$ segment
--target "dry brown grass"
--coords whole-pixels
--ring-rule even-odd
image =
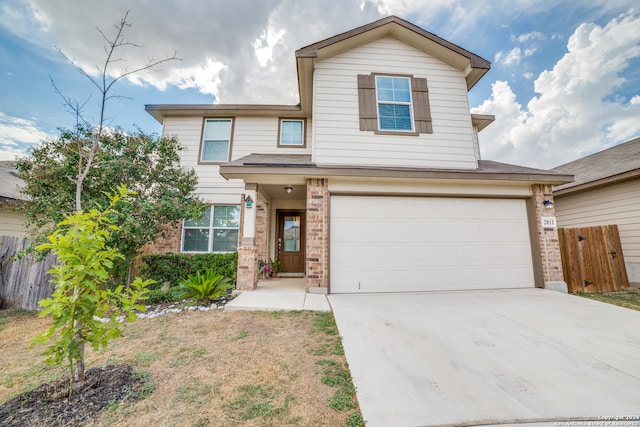
[[[351,424],[348,416],[358,418],[359,411],[354,399],[355,408],[338,411],[327,407],[340,388],[324,384],[322,380],[329,370],[346,369],[346,361],[341,352],[340,337],[332,331],[331,318],[324,314],[309,312],[232,312],[213,311],[172,314],[153,319],[140,320],[126,328],[124,336],[112,342],[108,349],[87,353],[88,366],[129,363],[148,380],[150,395],[134,404],[113,405],[93,426],[146,426],[151,425],[174,426],[288,425],[313,426],[337,426]],[[48,320],[38,318],[34,315],[14,312],[0,316],[0,402],[6,401],[17,394],[65,374],[61,369],[49,367],[42,363],[41,348],[29,349],[29,341],[48,325]]]

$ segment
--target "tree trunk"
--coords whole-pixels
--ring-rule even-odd
[[[80,342],[78,350],[80,355],[76,361],[76,366],[74,372],[74,382],[80,382],[84,381],[85,374],[84,353],[84,342]]]

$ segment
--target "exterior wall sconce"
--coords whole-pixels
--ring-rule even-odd
[[[251,196],[247,196],[244,201],[245,201],[245,207],[247,208],[251,208],[253,204],[253,198],[252,200]]]
[[[287,194],[291,193],[293,189],[291,185],[288,185],[284,187],[284,190],[286,194]]]
[[[554,202],[551,200],[544,200],[543,203],[544,207],[549,209],[554,207]]]

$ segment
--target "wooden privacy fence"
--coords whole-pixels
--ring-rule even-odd
[[[617,225],[606,225],[602,226],[568,228],[559,228],[558,231],[564,277],[569,293],[584,292],[607,292],[625,289],[629,287],[622,249]]]
[[[54,287],[47,272],[56,260],[55,254],[50,253],[41,261],[37,263],[35,254],[30,254],[18,259],[14,259],[13,255],[29,247],[29,241],[16,237],[4,236],[0,245],[0,308],[21,308],[29,310],[39,310],[38,302],[42,299],[49,297],[53,293]]]

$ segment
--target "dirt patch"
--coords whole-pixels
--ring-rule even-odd
[[[75,385],[73,394],[69,397],[69,381],[65,379],[42,385],[30,391],[19,395],[0,406],[0,426],[77,426],[85,424],[89,420],[97,418],[99,414],[111,406],[124,401],[134,401],[139,398],[144,387],[143,381],[134,375],[131,365],[114,365],[100,368],[93,368],[86,371],[84,381]]]

